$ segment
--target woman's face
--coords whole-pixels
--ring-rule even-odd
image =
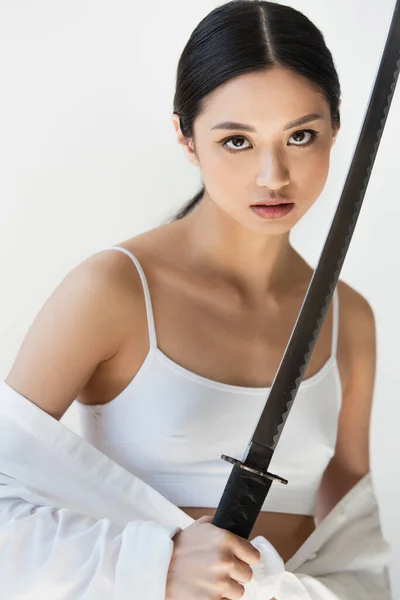
[[[200,168],[206,191],[203,201],[215,203],[222,211],[245,227],[254,231],[276,234],[287,232],[296,224],[318,198],[325,185],[329,168],[330,153],[336,134],[332,127],[329,104],[312,86],[308,80],[283,68],[275,68],[267,72],[242,75],[224,84],[208,97],[201,113],[194,123],[194,142],[180,137],[179,141],[185,145],[189,160]],[[264,219],[254,212],[249,206],[267,199],[279,199],[294,203],[294,207],[286,216],[276,219]],[[290,123],[311,114],[315,115],[306,123],[295,125]],[[228,127],[227,121],[245,124],[252,130],[245,130],[237,126]]]

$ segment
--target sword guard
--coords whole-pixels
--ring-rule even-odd
[[[282,484],[287,485],[289,481],[275,474],[267,472],[263,472],[259,470],[249,467],[239,460],[223,454],[222,453],[221,458],[226,461],[236,465],[241,468],[271,480],[276,480]]]

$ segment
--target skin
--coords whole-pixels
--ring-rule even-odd
[[[247,74],[226,83],[209,97],[194,125],[194,139],[183,138],[176,114],[172,119],[178,142],[190,164],[200,169],[206,189],[205,197],[190,215],[179,221],[161,226],[118,244],[132,251],[140,260],[149,283],[155,319],[158,346],[171,360],[208,379],[233,385],[264,387],[271,385],[304,298],[313,270],[289,244],[289,232],[310,208],[323,190],[329,170],[330,152],[338,133],[332,127],[328,102],[304,79],[280,68],[268,72]],[[122,392],[138,371],[149,349],[146,316],[141,281],[128,256],[118,252],[103,251],[91,256],[70,273],[48,300],[29,330],[6,382],[58,420],[74,400],[91,405],[107,404]],[[337,357],[343,393],[335,453],[325,472],[318,492],[316,517],[261,512],[249,539],[261,534],[270,540],[286,562],[347,491],[369,471],[369,431],[376,362],[375,324],[372,309],[363,296],[339,280],[340,313]],[[308,379],[320,370],[331,355],[332,307],[330,307],[303,378]],[[296,206],[286,217],[274,221],[261,219],[248,206],[267,197],[288,197]],[[253,125],[255,132],[212,130],[217,123],[229,120]],[[311,113],[321,113],[321,119],[283,131],[287,123]],[[240,136],[235,146],[250,148],[232,155],[219,144],[229,136]],[[214,514],[216,508],[180,507],[193,518]],[[306,149],[291,145],[305,143],[310,137],[303,129],[315,129],[319,135]]]

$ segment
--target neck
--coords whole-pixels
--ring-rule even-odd
[[[204,198],[198,206],[184,219],[179,222],[185,231],[185,255],[192,265],[198,270],[221,276],[253,294],[273,293],[284,287],[290,276],[290,270],[295,253],[289,242],[289,232],[281,235],[266,235],[247,230],[213,203]]]

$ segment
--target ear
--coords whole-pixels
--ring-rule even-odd
[[[180,126],[180,116],[174,112],[172,116],[172,121],[176,134],[177,140],[183,149],[184,153],[188,159],[190,163],[196,166],[200,166],[199,163],[194,146],[192,138],[186,138],[182,133]]]

